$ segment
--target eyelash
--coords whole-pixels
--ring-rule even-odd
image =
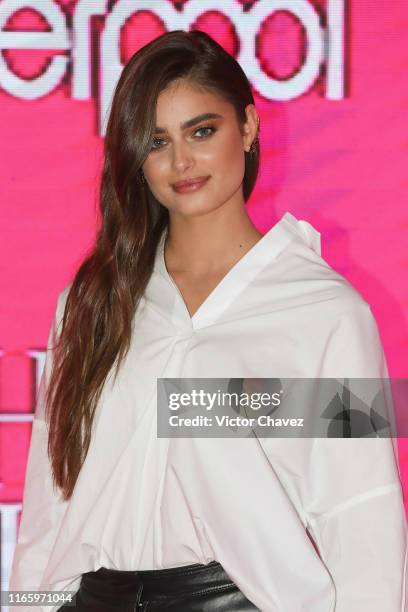
[[[198,128],[195,129],[193,133],[200,132],[198,131],[205,130],[211,130],[210,133],[203,137],[198,138],[201,139],[205,139],[209,137],[214,134],[217,130],[217,128],[207,125],[209,126],[202,126]],[[152,146],[151,148],[152,152],[153,150],[157,150],[163,148],[160,146]],[[152,143],[159,141],[157,140],[162,141],[163,139],[154,138]]]

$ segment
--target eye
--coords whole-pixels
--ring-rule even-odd
[[[216,130],[214,127],[210,126],[203,126],[194,131],[194,133],[200,132],[204,130],[206,133],[204,136],[204,138],[205,138],[213,134]],[[202,138],[203,138],[203,137],[199,137]]]
[[[210,136],[217,131],[217,128],[216,128],[212,126],[202,126],[200,127],[195,129],[193,133],[194,134],[198,133],[199,132],[205,132],[204,135],[198,137],[198,139],[202,139],[206,138]],[[167,142],[163,139],[159,138],[154,138],[153,141],[152,145],[151,150],[157,150],[163,147],[160,143],[165,143]]]
[[[155,149],[161,148],[159,144],[159,146],[155,146],[157,142],[162,142],[163,140],[164,139],[154,138],[153,141],[152,145],[151,150],[157,150]]]

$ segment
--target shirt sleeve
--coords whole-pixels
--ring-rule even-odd
[[[65,290],[58,297],[56,310],[48,337],[47,348],[45,363],[39,385],[30,441],[24,486],[22,511],[17,541],[14,553],[9,584],[9,590],[41,590],[45,568],[68,502],[63,501],[59,490],[55,490],[53,486],[51,467],[47,451],[48,437],[48,428],[45,418],[45,395],[51,372],[53,356],[53,348],[58,337],[63,313]]]
[[[287,439],[259,438],[269,460],[295,504],[319,553],[333,580],[336,592],[335,612],[402,612],[406,609],[407,529],[395,438],[321,438]],[[321,378],[332,378],[345,375],[356,378],[384,378],[388,377],[387,366],[375,320],[368,304],[362,300],[356,302],[339,316],[334,329],[325,345],[325,353],[322,361]]]

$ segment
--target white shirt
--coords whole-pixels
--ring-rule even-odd
[[[78,590],[82,573],[103,567],[124,570],[148,570],[219,560],[233,581],[262,612],[399,612],[404,611],[407,531],[395,446],[391,439],[157,438],[156,383],[157,377],[251,377],[260,378],[283,377],[387,377],[387,368],[377,329],[370,307],[344,277],[335,272],[320,256],[320,235],[307,221],[299,221],[288,211],[231,269],[192,317],[163,260],[164,233],[157,251],[154,270],[135,315],[131,348],[114,386],[109,376],[97,408],[91,445],[70,501],[64,502],[53,489],[46,450],[47,436],[43,400],[53,354],[49,351],[38,395],[27,466],[22,516],[12,569],[9,590]],[[48,348],[57,334],[70,284],[60,293]],[[39,609],[54,612],[59,606]]]

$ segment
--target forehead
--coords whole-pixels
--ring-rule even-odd
[[[234,110],[231,104],[223,98],[216,92],[201,88],[194,84],[185,80],[180,80],[172,83],[164,90],[159,94],[156,107],[156,124],[165,127],[178,126],[182,119],[186,119],[205,112],[216,112],[228,117],[233,114]]]

